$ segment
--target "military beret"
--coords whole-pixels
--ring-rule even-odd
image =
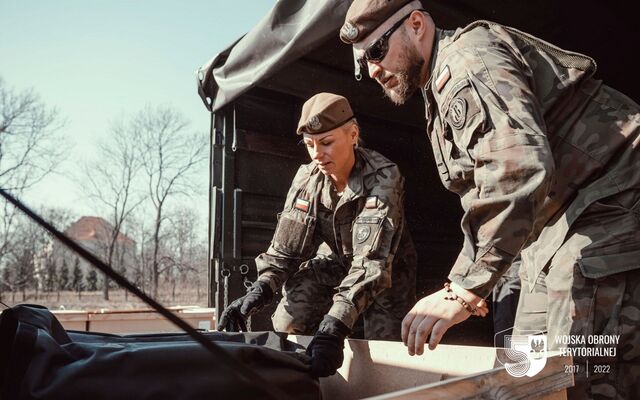
[[[297,130],[297,134],[320,134],[341,126],[354,116],[352,109],[347,99],[342,96],[330,93],[323,92],[315,95],[306,101],[303,106]]]
[[[347,44],[352,44],[360,41],[366,37],[379,26],[403,7],[409,3],[413,2],[417,3],[415,8],[421,8],[421,3],[417,0],[354,0],[347,12],[344,23],[340,31],[340,39]]]

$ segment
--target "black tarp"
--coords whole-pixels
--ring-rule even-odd
[[[569,0],[542,0],[527,2],[519,0],[422,0],[423,5],[433,16],[438,26],[449,29],[463,26],[474,20],[487,19],[523,30],[566,49],[584,53],[594,58],[599,66],[596,76],[635,99],[640,98],[640,78],[634,69],[640,36],[634,4],[628,0],[614,2]],[[350,47],[340,42],[337,35],[351,0],[281,0],[250,32],[214,57],[199,69],[199,92],[209,110],[216,111],[230,103],[242,94],[280,72],[284,67],[303,57],[311,58],[318,63],[353,76],[353,64]],[[313,52],[320,46],[326,47],[328,42],[334,50],[330,57],[322,59],[314,58]],[[308,97],[316,92],[319,84],[315,82],[308,87],[299,86],[299,97]]]
[[[4,311],[0,316],[0,399],[92,399],[245,399],[268,398],[263,389],[255,384],[240,379],[238,375],[185,334],[115,335],[65,331],[48,309],[38,306],[20,305]],[[309,367],[299,345],[286,340],[286,335],[271,332],[231,333],[212,332],[203,334],[271,384],[300,399],[320,399],[319,383],[308,374]]]

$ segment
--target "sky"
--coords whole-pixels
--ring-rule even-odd
[[[24,199],[31,207],[50,206],[72,209],[80,215],[95,215],[95,209],[71,177],[84,161],[96,156],[96,146],[100,140],[108,140],[109,127],[116,119],[132,115],[148,106],[169,106],[180,112],[191,122],[190,131],[208,135],[210,116],[197,94],[194,71],[251,29],[275,5],[275,0],[144,1],[102,0],[14,1],[0,0],[0,75],[8,86],[18,91],[32,88],[47,106],[56,108],[66,123],[62,131],[71,147],[66,160],[60,167],[58,174],[52,175],[25,194]],[[196,199],[196,208],[206,215],[208,200],[206,194]],[[204,162],[197,178],[206,186],[208,181],[208,166]]]

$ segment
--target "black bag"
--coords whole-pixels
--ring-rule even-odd
[[[248,383],[233,370],[185,334],[116,335],[69,331],[65,331],[55,317],[44,307],[29,305],[19,305],[3,312],[0,316],[0,399],[63,399],[67,400],[130,399],[268,399],[268,395],[258,383]],[[271,384],[297,399],[321,399],[319,383],[309,375],[310,368],[302,347],[285,339],[287,335],[269,332],[229,333],[213,332],[204,334],[236,359]]]

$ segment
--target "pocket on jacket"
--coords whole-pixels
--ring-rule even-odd
[[[282,213],[279,219],[274,238],[273,247],[277,250],[288,256],[294,257],[298,257],[302,256],[304,249],[311,244],[315,227],[316,217],[296,215],[297,210],[289,213]]]

